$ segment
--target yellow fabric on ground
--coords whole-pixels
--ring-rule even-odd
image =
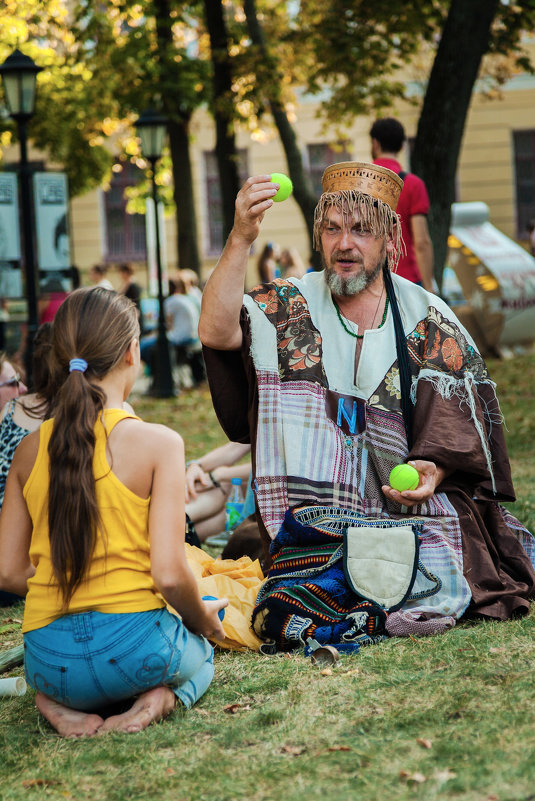
[[[258,651],[262,641],[258,638],[250,627],[251,617],[258,593],[264,577],[258,560],[252,561],[249,557],[245,556],[237,560],[229,560],[215,559],[204,551],[186,543],[186,554],[190,568],[195,575],[201,595],[210,595],[220,598],[227,597],[230,605],[225,609],[223,624],[226,636],[225,640],[217,643],[220,647],[235,650],[243,650],[247,648]]]

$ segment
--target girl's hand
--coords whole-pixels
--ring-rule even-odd
[[[418,487],[413,490],[407,490],[400,492],[387,485],[382,486],[382,490],[386,497],[401,505],[408,507],[424,503],[432,497],[435,492],[436,488],[444,478],[446,474],[444,470],[437,466],[434,462],[422,460],[415,460],[408,463],[418,471],[420,477]]]
[[[203,634],[208,640],[214,640],[223,641],[226,637],[222,623],[219,618],[218,612],[227,607],[229,603],[227,598],[212,600],[202,600],[206,611],[206,625],[198,633]]]

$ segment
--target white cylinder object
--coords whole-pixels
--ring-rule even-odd
[[[27,689],[27,685],[25,679],[21,677],[12,677],[8,678],[0,679],[0,696],[21,696],[25,694]]]

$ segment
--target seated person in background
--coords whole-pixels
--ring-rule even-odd
[[[89,277],[92,285],[104,288],[110,290],[114,290],[112,283],[107,279],[108,266],[103,264],[97,263],[90,268]]]
[[[302,278],[306,272],[306,268],[296,248],[293,247],[282,250],[279,261],[283,279],[292,278]]]
[[[173,279],[169,281],[169,295],[164,301],[164,308],[168,338],[171,344],[175,345],[188,346],[196,344],[198,340],[197,328],[200,314],[195,312],[195,307],[187,297],[185,283],[179,275]]]
[[[141,313],[141,302],[142,288],[134,281],[135,271],[131,264],[126,262],[118,265],[117,269],[120,278],[121,284],[119,291],[132,301],[136,307],[138,313],[138,317],[143,332]]]
[[[3,408],[6,403],[10,400],[26,393],[28,388],[24,384],[18,371],[8,358],[5,352],[0,352],[0,408]]]
[[[23,626],[26,680],[36,691],[36,706],[61,736],[90,736],[108,731],[136,732],[171,713],[178,700],[188,709],[205,693],[213,677],[213,649],[204,637],[223,639],[225,634],[217,613],[228,601],[203,601],[184,553],[184,453],[182,437],[164,426],[145,423],[122,408],[139,370],[139,325],[134,305],[122,295],[99,288],[76,290],[61,306],[53,324],[53,357],[65,378],[55,404],[54,417],[24,439],[15,453],[0,517],[0,586],[26,597]],[[131,710],[104,718],[100,711],[112,703],[133,699]],[[166,603],[178,611],[180,618],[168,611]]]
[[[64,288],[60,280],[54,278],[47,281],[43,288],[43,291],[38,301],[38,317],[40,325],[52,322],[57,310],[69,293]]]
[[[257,261],[258,277],[261,283],[271,282],[275,277],[280,277],[280,269],[278,264],[279,250],[279,246],[275,243],[268,242],[265,245]]]
[[[170,344],[174,346],[176,361],[179,366],[185,364],[190,367],[194,387],[205,379],[205,371],[201,345],[198,335],[198,326],[200,314],[200,305],[186,293],[186,284],[179,273],[169,284],[170,295],[164,300],[164,309],[167,327],[167,334]]]
[[[226,504],[230,491],[232,478],[237,477],[241,478],[245,489],[251,472],[251,463],[237,464],[250,450],[250,445],[230,442],[209,452],[199,459],[188,462],[186,473],[186,512],[194,524],[198,536],[201,542],[225,530],[226,516]]]
[[[33,369],[34,393],[12,397],[2,408],[0,414],[0,508],[3,501],[5,484],[14,453],[18,445],[27,434],[37,429],[43,420],[50,416],[53,398],[58,387],[56,377],[51,369],[49,359],[51,344],[51,323],[45,323],[38,329],[34,342]]]
[[[199,286],[199,277],[195,271],[191,269],[180,269],[179,274],[185,285],[187,298],[191,300],[197,310],[197,311],[200,316],[202,297],[202,292]]]
[[[3,500],[6,477],[16,448],[27,431],[23,428],[21,433],[18,426],[11,420],[16,399],[25,394],[27,390],[14,366],[7,358],[5,353],[0,352],[0,403],[3,417],[0,423],[0,508]],[[20,597],[14,594],[0,591],[0,606],[8,606],[18,601]],[[10,411],[7,420],[6,413]]]

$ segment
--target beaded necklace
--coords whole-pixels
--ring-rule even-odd
[[[357,339],[363,339],[364,334],[358,334],[354,333],[351,329],[346,326],[344,319],[336,302],[333,297],[333,302],[335,306],[337,312],[338,318],[341,324],[345,331],[353,337]],[[381,328],[384,324],[386,320],[389,304],[389,299],[387,294],[385,305],[384,313],[381,322],[377,328]]]

